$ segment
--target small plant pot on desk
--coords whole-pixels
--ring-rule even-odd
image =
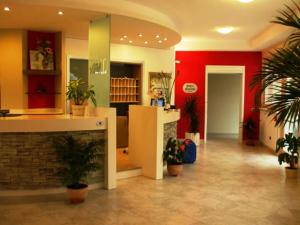
[[[183,169],[183,165],[181,164],[177,164],[179,165],[167,165],[167,170],[169,175],[172,176],[176,176],[180,175]]]
[[[67,192],[69,199],[69,200],[72,204],[76,204],[84,202],[88,192],[88,185],[84,184],[81,184],[76,186],[72,185],[67,186]]]
[[[84,116],[85,114],[85,110],[86,106],[84,105],[72,105],[72,115],[77,116]]]

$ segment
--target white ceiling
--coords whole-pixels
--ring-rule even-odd
[[[182,40],[178,47],[183,49],[191,47],[199,50],[203,49],[218,50],[253,50],[250,44],[251,40],[270,26],[270,21],[278,14],[278,10],[282,9],[285,3],[291,4],[291,0],[254,0],[253,2],[246,4],[241,3],[237,0],[122,0],[113,0],[107,1],[95,0],[0,0],[0,6],[7,4],[12,4],[15,8],[9,14],[0,10],[0,28],[9,28],[7,27],[19,28],[23,27],[39,29],[55,29],[66,31],[67,35],[78,38],[87,38],[88,21],[99,16],[103,16],[105,12],[112,14],[112,41],[116,43],[126,43],[126,41],[120,41],[120,37],[125,34],[137,45],[145,46],[144,41],[149,41],[148,47],[163,48],[167,48],[175,44],[180,41],[180,35],[182,36]],[[220,26],[232,26],[237,28],[234,32],[225,36],[217,33],[214,29]],[[155,33],[168,38],[168,41],[158,45],[157,39],[154,38]],[[65,10],[65,15],[60,17],[55,13],[59,9]],[[144,33],[143,39],[137,36],[138,33]]]

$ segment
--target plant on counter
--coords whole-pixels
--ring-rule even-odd
[[[197,101],[198,103],[198,99],[196,95],[193,95],[186,98],[183,108],[183,115],[187,117],[188,117],[189,123],[189,132],[186,132],[185,134],[185,138],[188,139],[192,140],[198,147],[200,139],[199,128],[199,123],[198,106]]]
[[[100,150],[104,143],[104,140],[97,141],[93,140],[88,142],[84,142],[79,140],[74,139],[74,137],[70,136],[63,136],[65,137],[60,137],[54,140],[53,145],[56,151],[58,157],[58,161],[62,164],[58,174],[62,179],[63,184],[67,184],[68,192],[71,203],[79,203],[84,201],[88,186],[85,181],[89,173],[98,169],[98,165],[96,161],[100,156]]]
[[[297,169],[298,167],[298,163],[300,142],[300,137],[298,137],[298,138],[293,135],[293,133],[287,133],[284,138],[279,138],[276,143],[276,151],[278,154],[278,160],[280,165],[284,162],[289,164],[290,166],[287,168],[292,169]]]
[[[159,78],[160,78],[161,84],[163,88],[164,96],[165,100],[165,104],[167,108],[170,107],[172,94],[173,93],[173,89],[175,82],[175,77],[171,84],[171,74],[162,72],[158,74]]]
[[[80,79],[76,79],[78,80],[71,80],[68,85],[66,94],[68,99],[72,101],[73,105],[72,104],[72,109],[73,115],[83,115],[85,106],[84,105],[89,98],[93,103],[95,107],[96,105],[95,92],[92,85],[87,87],[87,89],[84,85],[86,84]]]
[[[186,150],[187,144],[186,142],[182,142],[173,138],[169,138],[165,149],[163,153],[163,158],[166,163],[167,161],[167,165],[168,173],[173,176],[177,176],[182,170],[182,165],[184,157],[185,152]]]

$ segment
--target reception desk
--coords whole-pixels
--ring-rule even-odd
[[[180,118],[180,111],[166,111],[161,107],[131,105],[129,108],[129,159],[131,163],[142,168],[142,172],[144,176],[154,179],[163,179],[163,152],[164,146],[169,137],[173,137],[176,138],[176,132],[177,122]]]
[[[59,136],[70,135],[87,141],[93,139],[104,138],[106,143],[103,150],[103,155],[101,165],[101,171],[97,174],[90,178],[91,183],[101,185],[109,190],[116,187],[116,124],[116,110],[111,108],[98,108],[90,111],[89,116],[85,116],[81,117],[69,115],[22,115],[14,117],[0,117],[0,191],[15,190],[42,190],[61,187],[60,181],[56,175],[59,164],[56,160],[57,158],[52,144],[54,139]]]

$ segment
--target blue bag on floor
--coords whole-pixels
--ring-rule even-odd
[[[188,139],[186,139],[185,142],[188,141],[188,144],[186,146],[186,150],[184,156],[183,162],[186,163],[194,163],[196,159],[196,145],[192,140]]]

